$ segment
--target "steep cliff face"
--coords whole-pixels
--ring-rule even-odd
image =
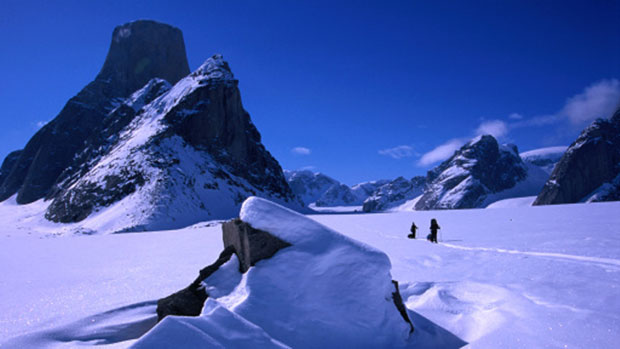
[[[96,211],[99,221],[106,221],[105,231],[160,229],[179,227],[205,220],[234,217],[244,199],[253,195],[266,197],[290,207],[302,210],[302,205],[291,191],[277,162],[260,142],[260,135],[241,104],[238,82],[221,56],[215,55],[207,60],[202,66],[170,88],[161,81],[153,80],[117,109],[131,114],[133,100],[149,101],[148,96],[158,96],[139,109],[129,123],[116,134],[116,140],[94,152],[79,175],[68,176],[55,195],[46,215],[48,219],[59,222],[74,222],[83,220]],[[89,220],[84,228],[101,231],[101,227],[88,225]]]
[[[84,142],[101,128],[103,120],[129,95],[146,84],[150,79],[158,77],[174,83],[189,73],[181,31],[168,25],[150,21],[137,21],[117,27],[114,31],[108,56],[101,71],[94,80],[81,90],[75,97],[71,98],[56,117],[37,132],[27,144],[0,185],[0,201],[17,193],[17,203],[24,204],[37,200],[47,195],[58,180],[60,175],[72,162],[75,156],[84,149]]]
[[[2,164],[0,168],[0,184],[2,184],[9,174],[21,155],[22,151],[23,150],[17,150],[8,154],[2,163]]]
[[[488,202],[487,197],[514,187],[528,177],[528,169],[519,156],[515,145],[499,145],[494,137],[489,135],[485,135],[476,138],[465,145],[450,158],[429,172],[426,179],[427,185],[421,198],[416,204],[415,209],[419,210],[442,209],[451,209],[484,207]]]
[[[577,139],[568,149],[560,161],[555,167],[554,171],[535,201],[533,205],[543,205],[569,203],[574,203],[584,201],[606,201],[617,200],[620,195],[620,189],[618,177],[620,173],[620,107],[610,119],[598,119],[583,131]]]

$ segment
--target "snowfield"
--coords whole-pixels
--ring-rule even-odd
[[[523,199],[514,201],[506,200],[490,209],[397,212],[373,214],[323,214],[307,216],[330,228],[387,254],[391,263],[391,276],[400,283],[401,294],[416,327],[417,347],[458,346],[455,336],[475,348],[616,348],[620,335],[620,202],[529,207]],[[156,323],[155,301],[188,285],[202,268],[216,260],[222,248],[221,228],[217,222],[201,223],[181,230],[107,235],[55,235],[60,226],[38,220],[42,202],[17,207],[8,200],[0,205],[0,273],[0,348],[97,346],[128,347]],[[276,347],[283,344],[269,340],[270,329],[252,327],[213,301],[207,302],[203,311],[212,314],[213,326],[222,325],[232,337],[244,335],[254,342]],[[441,228],[439,245],[431,244],[424,240],[431,218],[436,218]],[[421,228],[415,241],[406,238],[412,220]],[[304,304],[305,311],[313,304]]]

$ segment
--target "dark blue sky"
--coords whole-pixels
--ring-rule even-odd
[[[24,146],[40,124],[53,118],[68,99],[95,77],[104,62],[114,26],[137,19],[153,19],[179,27],[183,31],[191,70],[196,68],[213,53],[222,53],[239,81],[244,104],[263,137],[264,144],[286,169],[314,168],[348,184],[375,179],[422,174],[461,143],[481,132],[494,132],[504,142],[514,142],[522,150],[555,145],[568,145],[594,117],[604,117],[620,98],[620,1],[341,1],[211,1],[179,2],[172,6],[169,1],[26,1],[4,0],[0,2],[0,123],[0,157]]]

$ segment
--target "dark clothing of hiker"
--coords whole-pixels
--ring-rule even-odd
[[[437,243],[437,230],[441,228],[440,227],[437,222],[436,219],[433,219],[432,218],[430,227],[431,235],[430,241],[436,243]]]
[[[416,231],[418,227],[416,226],[414,222],[413,221],[410,230],[411,234],[408,235],[408,238],[415,239],[416,237]]]

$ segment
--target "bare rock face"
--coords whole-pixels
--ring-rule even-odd
[[[167,297],[158,300],[157,307],[158,321],[169,315],[198,316],[203,308],[204,303],[209,296],[201,282],[206,279],[230,259],[233,253],[237,256],[241,273],[245,273],[258,261],[270,258],[281,249],[292,245],[267,232],[253,228],[248,224],[237,218],[222,224],[224,248],[217,261],[201,270],[198,277],[187,287]]]
[[[148,20],[139,20],[116,27],[113,32],[111,44],[104,64],[96,80],[109,80],[111,84],[115,86],[119,94],[126,96],[144,86],[150,79],[157,77],[174,84],[190,72],[187,60],[183,37],[181,30],[169,25]]]
[[[6,158],[4,160],[0,168],[0,186],[4,181],[7,177],[8,177],[10,172],[19,158],[22,152],[22,150],[17,150],[8,154]]]
[[[617,178],[620,174],[620,107],[610,119],[599,119],[585,129],[577,139],[568,149],[553,171],[549,179],[536,199],[533,205],[547,205],[552,204],[575,203],[585,200],[589,201],[612,201],[620,197],[620,191]],[[595,194],[594,192],[604,186],[608,187],[605,194]],[[593,200],[590,200],[590,194],[594,195]]]
[[[122,100],[154,78],[159,77],[174,83],[189,73],[182,35],[179,30],[168,25],[150,21],[137,21],[117,27],[114,31],[109,53],[102,69],[95,79],[80,91],[75,97],[71,98],[56,117],[42,128],[31,138],[5,178],[0,184],[0,202],[18,192],[17,202],[21,204],[29,203],[46,196],[57,181],[59,176],[72,162],[75,156],[83,150],[85,141],[100,128],[103,120]]]
[[[233,247],[240,263],[240,272],[244,273],[258,261],[272,257],[277,251],[291,245],[267,232],[253,228],[248,224],[238,219],[236,219],[226,222],[222,225],[223,233],[224,248]]]

